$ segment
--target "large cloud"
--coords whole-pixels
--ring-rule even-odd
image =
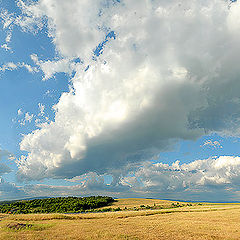
[[[46,177],[69,178],[90,171],[96,171],[101,174],[112,169],[118,169],[127,164],[151,158],[157,152],[169,149],[172,143],[179,139],[194,139],[212,131],[228,134],[238,134],[240,110],[239,93],[240,88],[239,79],[240,70],[238,66],[239,56],[240,25],[238,20],[240,3],[235,3],[228,8],[228,2],[219,0],[209,1],[153,1],[147,0],[113,1],[81,1],[43,0],[27,5],[22,2],[23,17],[16,23],[26,29],[32,29],[35,21],[41,28],[40,21],[47,18],[49,31],[58,52],[63,59],[66,72],[74,69],[76,73],[71,82],[70,91],[62,95],[55,107],[55,121],[43,124],[41,128],[25,136],[20,145],[21,149],[28,152],[27,156],[22,156],[19,160],[19,177],[27,179],[41,179]],[[117,38],[106,43],[102,55],[93,57],[93,52],[99,43],[103,42],[106,34],[113,30]],[[63,67],[57,67],[58,61],[54,61],[54,71],[49,72],[48,63],[52,66],[53,62],[41,62],[46,79]],[[80,58],[81,62],[71,63],[74,58]]]

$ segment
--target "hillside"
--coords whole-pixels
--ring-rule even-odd
[[[90,197],[64,197],[50,198],[42,199],[24,200],[7,202],[3,202],[0,206],[0,213],[12,213],[16,214],[37,213],[78,213],[83,212],[87,210],[90,210],[109,205],[110,203],[114,202],[114,198],[103,196],[105,197],[99,196],[92,196]]]
[[[240,229],[240,204],[230,204],[196,203],[191,205],[187,203],[183,206],[179,203],[171,201],[147,199],[118,199],[118,202],[114,202],[111,207],[118,207],[137,210],[126,210],[114,212],[74,214],[0,214],[0,239],[37,240],[43,239],[80,240],[91,239],[104,240],[111,239],[120,240],[124,239],[133,240],[149,240],[161,239],[166,240],[170,239],[179,240],[186,240],[190,239],[199,240],[210,240],[239,239]],[[165,204],[166,208],[158,209],[141,209],[140,205],[147,205],[151,206]],[[181,207],[172,207],[173,202],[176,205],[181,205]]]

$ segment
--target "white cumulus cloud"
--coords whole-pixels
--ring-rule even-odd
[[[23,13],[15,22],[25,30],[36,32],[47,19],[49,35],[52,39],[56,49],[62,60],[51,60],[41,63],[36,56],[32,56],[45,74],[44,79],[52,77],[57,71],[71,73],[74,69],[75,73],[69,86],[69,92],[63,93],[55,107],[55,119],[45,124],[39,129],[25,135],[20,145],[20,149],[29,153],[19,159],[19,177],[29,179],[41,179],[46,177],[69,178],[93,171],[103,174],[128,164],[148,159],[161,151],[166,150],[177,140],[182,139],[192,140],[211,132],[239,135],[240,103],[239,96],[240,84],[239,79],[240,71],[239,67],[240,33],[238,24],[239,2],[233,3],[230,9],[227,2],[219,0],[207,1],[196,0],[180,2],[176,1],[152,1],[148,0],[130,1],[56,0],[42,0],[29,4],[18,1]],[[105,43],[102,54],[94,57],[94,50],[105,38],[110,31],[114,31],[116,38]],[[82,60],[72,66],[74,57]]]
[[[122,185],[131,187],[132,191],[137,193],[138,191],[145,192],[146,195],[154,197],[168,197],[172,195],[175,199],[178,195],[182,199],[187,199],[204,200],[209,199],[217,201],[231,200],[229,198],[236,200],[238,199],[240,172],[240,158],[232,156],[222,156],[218,157],[214,157],[203,160],[197,160],[187,164],[182,164],[178,161],[174,162],[172,165],[160,163],[155,163],[147,162],[143,164],[143,166],[132,172],[132,176],[127,176],[120,179]]]

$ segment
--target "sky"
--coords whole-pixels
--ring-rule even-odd
[[[240,53],[240,2],[224,0],[137,0],[0,0],[0,200],[6,200],[38,197],[106,195],[118,198],[125,197],[138,197],[195,201],[208,201],[223,202],[240,201]]]

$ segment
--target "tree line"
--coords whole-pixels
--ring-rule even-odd
[[[0,213],[14,213],[18,214],[37,213],[76,213],[85,212],[86,210],[90,210],[98,208],[109,205],[111,203],[115,201],[112,197],[104,196],[91,196],[89,197],[60,197],[43,199],[25,200],[16,201],[5,203],[0,204]]]

